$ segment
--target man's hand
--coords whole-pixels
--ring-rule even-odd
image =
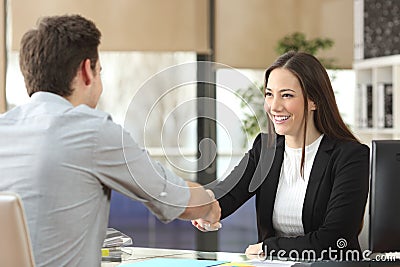
[[[221,209],[218,202],[215,198],[214,193],[210,190],[205,190],[200,184],[192,182],[187,181],[190,190],[191,196],[188,204],[185,210],[179,217],[181,219],[196,220],[200,218],[206,220],[210,225],[216,223],[220,221],[221,213]]]
[[[220,221],[221,213],[221,209],[219,205],[219,203],[215,198],[214,194],[211,190],[207,189],[206,191],[214,201],[212,202],[212,206],[209,212],[202,218],[196,219],[197,220],[192,220],[192,225],[196,227],[198,229],[203,232],[211,231],[215,231],[219,230],[222,226],[222,224],[218,221]]]
[[[214,194],[211,190],[207,189],[206,191],[209,195],[210,197],[213,201],[211,204],[211,208],[207,214],[201,218],[199,219],[203,219],[205,222],[206,223],[202,226],[205,226],[205,228],[209,227],[212,223],[215,226],[221,223],[219,223],[221,215],[221,209],[219,205],[219,202],[215,199],[215,195]],[[216,229],[217,231],[220,227]],[[211,227],[214,228],[216,227]]]

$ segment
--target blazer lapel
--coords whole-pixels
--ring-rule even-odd
[[[309,232],[312,225],[313,217],[314,205],[317,194],[328,162],[330,158],[330,153],[327,152],[333,148],[334,142],[324,135],[319,148],[315,157],[313,165],[311,171],[307,188],[304,202],[303,207],[302,218],[304,230],[305,233]]]
[[[258,233],[260,242],[274,235],[273,223],[272,222],[272,217],[275,199],[277,189],[279,180],[281,167],[283,159],[284,149],[284,137],[278,136],[277,138],[276,149],[272,165],[267,177],[261,186],[257,194],[256,199],[257,217]]]

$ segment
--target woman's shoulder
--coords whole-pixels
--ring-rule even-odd
[[[328,147],[330,147],[335,151],[348,154],[355,153],[359,155],[360,155],[360,153],[364,154],[369,154],[369,148],[367,145],[354,140],[343,140],[332,138],[325,136],[323,140],[323,144]]]
[[[258,148],[265,147],[263,148],[270,147],[274,147],[280,144],[280,143],[284,142],[284,136],[276,135],[278,134],[259,133],[255,138],[252,146],[254,150],[254,148]]]

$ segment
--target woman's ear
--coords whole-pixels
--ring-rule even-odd
[[[311,110],[312,110],[312,111],[317,109],[316,105],[314,101],[310,101],[309,105]]]
[[[90,59],[85,59],[82,64],[82,72],[84,80],[86,86],[89,86],[92,82],[94,77],[93,70],[91,68],[91,63]]]

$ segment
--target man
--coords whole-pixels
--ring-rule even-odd
[[[199,184],[184,181],[151,159],[145,150],[139,148],[129,134],[111,120],[109,115],[95,109],[102,91],[102,82],[100,76],[101,67],[98,54],[101,33],[92,22],[78,15],[49,17],[43,18],[39,23],[38,28],[28,31],[21,40],[20,57],[20,66],[31,101],[0,116],[0,191],[12,191],[18,193],[23,201],[29,227],[35,260],[37,266],[100,266],[100,252],[108,221],[111,189],[118,191],[133,199],[141,201],[162,221],[167,222],[177,218],[188,220],[202,218],[212,223],[218,222],[220,217],[220,206]]]

